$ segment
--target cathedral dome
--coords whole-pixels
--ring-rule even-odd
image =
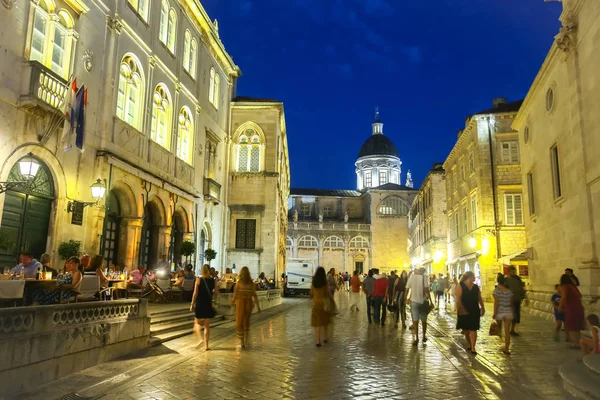
[[[374,134],[368,138],[362,146],[358,155],[358,159],[359,158],[370,156],[390,156],[399,157],[398,151],[395,146],[390,139],[385,136],[381,134]]]

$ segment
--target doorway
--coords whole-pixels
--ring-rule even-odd
[[[359,274],[363,274],[364,272],[364,262],[362,261],[356,261],[355,264],[355,271],[359,272],[357,273]]]
[[[51,173],[46,165],[40,160],[35,158],[40,166],[36,175],[29,183],[21,174],[17,163],[12,167],[7,182],[24,182],[20,184],[16,184],[5,192],[2,220],[0,224],[0,269],[8,267],[13,268],[19,261],[19,253],[24,252],[31,252],[35,258],[39,260],[41,254],[45,253],[48,239],[48,229],[50,224],[52,209],[52,204],[54,200],[54,185]]]
[[[121,220],[121,208],[117,197],[113,191],[110,191],[106,204],[106,213],[102,245],[103,247],[101,253],[103,255],[105,268],[109,268],[111,264],[117,266],[119,253],[119,236]]]
[[[158,225],[156,222],[157,212],[153,207],[152,203],[148,203],[144,209],[144,218],[141,235],[140,244],[140,251],[139,264],[147,268],[152,268],[156,266],[158,259]]]
[[[183,220],[180,213],[175,213],[173,220],[172,228],[171,232],[169,252],[169,261],[173,262],[177,265],[183,263],[181,251],[181,246],[183,242],[184,225]]]

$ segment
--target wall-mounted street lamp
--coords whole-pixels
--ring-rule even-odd
[[[19,171],[22,177],[25,181],[0,182],[0,194],[18,185],[25,184],[29,184],[33,181],[37,174],[40,167],[39,162],[34,158],[31,152],[25,157],[24,157],[18,161]]]
[[[69,201],[67,208],[67,212],[69,213],[73,212],[75,208],[79,207],[82,209],[88,206],[98,204],[98,202],[104,198],[106,190],[106,186],[104,182],[103,183],[99,178],[95,183],[90,186],[92,198],[96,201],[89,202]]]

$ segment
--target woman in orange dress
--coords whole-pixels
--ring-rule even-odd
[[[321,347],[321,338],[325,344],[328,342],[328,328],[331,322],[331,316],[335,307],[335,305],[332,292],[329,287],[326,274],[323,267],[318,267],[312,281],[310,296],[312,299],[312,305],[311,326],[315,329],[316,343],[316,347]]]
[[[258,308],[258,312],[260,312],[260,308],[254,282],[252,280],[248,267],[244,266],[241,270],[233,293],[232,301],[236,306],[236,325],[237,337],[239,338],[241,347],[246,347],[250,325],[250,320],[253,308],[254,308],[253,299]]]

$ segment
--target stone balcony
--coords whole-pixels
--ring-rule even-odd
[[[68,82],[35,60],[24,63],[21,74],[21,87],[20,106],[29,109],[35,109],[39,112],[56,112],[62,109],[68,89]]]
[[[221,185],[214,180],[210,178],[204,178],[204,189],[203,191],[205,200],[210,201],[217,203],[221,202]]]
[[[329,222],[296,222],[290,221],[288,226],[288,230],[311,231],[321,230],[322,231],[350,231],[371,232],[371,225],[369,224],[336,222],[333,223]]]

